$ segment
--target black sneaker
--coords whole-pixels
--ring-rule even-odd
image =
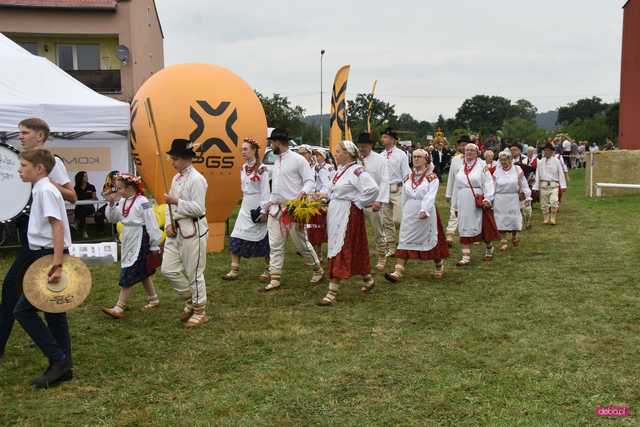
[[[62,380],[67,381],[72,378],[71,368],[73,363],[67,358],[63,360],[51,363],[51,364],[44,374],[33,380],[31,384],[36,388],[47,388]]]

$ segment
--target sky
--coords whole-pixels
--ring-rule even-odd
[[[216,0],[155,0],[164,32],[165,65],[193,62],[207,62],[229,68],[264,95],[279,93],[305,109],[307,115],[320,113],[320,50],[326,50],[323,61],[324,113],[328,113],[332,85],[337,69],[344,64],[352,65],[346,98],[353,99],[357,93],[370,92],[373,80],[377,80],[376,96],[395,105],[397,113],[409,113],[418,120],[435,121],[439,114],[452,118],[464,99],[479,94],[504,96],[514,101],[521,98],[529,99],[542,113],[584,97],[598,96],[609,102],[619,99],[622,24],[624,0],[386,0],[323,0],[222,1]]]

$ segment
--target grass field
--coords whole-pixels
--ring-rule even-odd
[[[445,278],[437,283],[431,277],[432,264],[409,264],[404,283],[391,286],[379,276],[376,289],[366,297],[359,295],[357,280],[344,287],[336,307],[322,308],[314,305],[326,292],[327,283],[314,287],[308,284],[310,273],[295,254],[289,251],[282,290],[265,295],[256,292],[262,260],[244,262],[241,280],[228,283],[218,279],[228,271],[228,253],[210,255],[207,268],[210,324],[199,330],[186,331],[177,319],[181,303],[164,280],[156,276],[163,307],[153,313],[141,313],[143,288],[137,288],[126,319],[116,321],[106,318],[99,310],[116,302],[118,266],[94,268],[94,290],[86,304],[71,313],[76,380],[51,390],[33,391],[28,383],[44,369],[46,362],[18,325],[0,364],[0,425],[354,425],[550,426],[637,425],[640,412],[640,309],[640,284],[636,269],[640,255],[640,197],[626,197],[597,200],[584,198],[583,171],[574,172],[557,227],[543,227],[537,210],[533,230],[524,233],[521,247],[497,254],[493,263],[482,262],[482,246],[474,247],[473,266],[463,269],[455,267],[460,247],[454,247]],[[597,418],[595,407],[627,403],[632,417],[616,419]],[[12,258],[6,253],[0,264],[0,274],[5,272]],[[448,216],[442,203],[440,213]]]

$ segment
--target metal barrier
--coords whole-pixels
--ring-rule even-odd
[[[628,189],[640,189],[640,184],[628,184],[606,183],[597,183],[595,184],[596,188],[596,197],[602,197],[602,193],[604,188]]]

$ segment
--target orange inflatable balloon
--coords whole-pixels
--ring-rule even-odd
[[[163,203],[165,188],[161,166],[161,161],[165,171],[168,189],[175,174],[165,152],[169,150],[172,139],[179,138],[191,140],[198,155],[194,160],[194,165],[204,176],[209,184],[206,202],[206,215],[210,225],[209,250],[221,251],[224,247],[224,224],[241,197],[240,180],[240,168],[243,162],[240,154],[243,139],[250,137],[256,140],[263,150],[266,145],[267,127],[265,114],[260,101],[250,86],[239,77],[227,69],[212,64],[196,63],[175,65],[159,71],[146,81],[138,91],[132,103],[131,132],[131,148],[135,163],[148,188],[159,203]],[[160,152],[158,152],[154,132],[144,103],[149,98],[160,144]]]

